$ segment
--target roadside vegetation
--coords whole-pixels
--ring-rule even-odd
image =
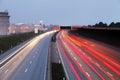
[[[100,27],[107,28],[105,27],[110,28],[120,28],[120,22],[118,22],[114,23],[116,22],[112,22],[108,25],[107,23],[99,22],[99,23],[94,24],[96,25],[88,25],[88,27]]]
[[[56,63],[52,63],[52,80],[66,80],[65,77],[64,71],[62,65],[63,64]]]
[[[66,80],[66,78],[62,64],[60,63],[51,62],[51,70],[52,76],[51,74],[52,80]],[[56,40],[56,36],[58,33],[57,31],[52,37],[51,42],[54,42],[55,44]],[[55,53],[52,53],[53,56]]]
[[[40,33],[36,34],[33,32],[26,33],[18,34],[12,34],[12,35],[0,38],[0,56],[2,54],[8,50],[21,43],[34,37],[38,35],[39,34],[44,33],[40,31],[38,32]]]
[[[75,30],[72,31],[71,29],[70,33],[72,33],[84,36],[88,38],[91,38],[96,40],[99,41],[109,44],[116,47],[120,48],[120,22],[112,22],[109,24],[102,22],[100,22],[93,25],[83,26],[81,27],[83,28],[78,28],[80,29],[73,31]]]
[[[80,36],[81,34],[81,36],[85,36],[87,38],[95,39],[95,40],[103,42],[116,47],[120,48],[120,30],[119,29],[113,30],[115,29],[111,30],[113,29],[108,30],[110,29],[100,29],[94,28],[96,29],[83,28],[81,28],[75,31],[72,31],[71,29],[70,33],[77,34]]]

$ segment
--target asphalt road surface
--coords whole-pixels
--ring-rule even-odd
[[[109,46],[110,45],[101,44],[98,42],[91,40],[89,40],[85,38],[69,34],[69,36],[67,32],[68,31],[62,31],[58,34],[57,39],[57,44],[61,58],[64,68],[66,75],[68,80],[119,80],[120,78],[120,59],[120,55],[119,51],[116,51]]]
[[[50,42],[52,36],[54,32],[52,31],[50,32],[45,33],[41,35],[40,35],[32,40],[30,44],[28,45],[18,53],[10,60],[3,66],[0,69],[0,80],[46,80],[46,74],[47,66],[48,54]]]

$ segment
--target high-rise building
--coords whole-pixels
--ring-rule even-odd
[[[10,17],[7,11],[3,12],[0,12],[0,35],[8,35],[9,31],[8,33],[9,23],[9,17]]]

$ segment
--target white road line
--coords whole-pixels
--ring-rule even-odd
[[[15,62],[14,62],[13,65],[17,63]]]
[[[100,66],[97,62],[96,65]]]
[[[59,60],[59,65],[61,62],[59,58]]]
[[[32,57],[35,58],[35,56]]]
[[[8,72],[8,68],[4,73],[6,74]]]
[[[76,59],[78,58],[74,57],[75,60],[78,60]]]
[[[82,68],[82,66],[79,62],[79,66],[81,66]]]
[[[65,64],[63,60],[62,55],[60,53],[60,49],[58,48],[58,44],[57,42],[57,47],[60,58],[65,72],[67,80],[70,80],[69,77],[68,73],[66,69]]]
[[[31,64],[32,62],[33,61],[28,62]]]
[[[72,55],[72,52],[69,53]]]
[[[26,43],[26,44],[22,46],[18,49],[13,52],[13,53],[9,55],[4,59],[0,62],[0,65],[10,58],[14,55],[19,51],[23,49],[25,47],[34,40],[30,40],[30,41]]]
[[[25,71],[26,72],[29,70],[26,68]]]
[[[87,72],[85,73],[89,76],[91,75]]]
[[[113,76],[111,73],[107,72],[110,76]]]

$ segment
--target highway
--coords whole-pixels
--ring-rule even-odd
[[[36,37],[32,40],[31,41],[28,45],[21,50],[19,51],[18,52],[16,55],[0,68],[0,80],[46,80],[47,63],[48,58],[49,46],[51,38],[54,32],[55,31],[50,31],[52,32],[47,32]]]
[[[70,80],[119,80],[120,78],[120,53],[119,51],[115,51],[111,46],[95,41],[90,39],[84,38],[86,37],[77,36],[72,34],[68,34],[68,32],[63,30],[58,34],[57,39],[57,45],[59,50],[59,54],[61,57],[62,64],[63,64],[67,79]]]

